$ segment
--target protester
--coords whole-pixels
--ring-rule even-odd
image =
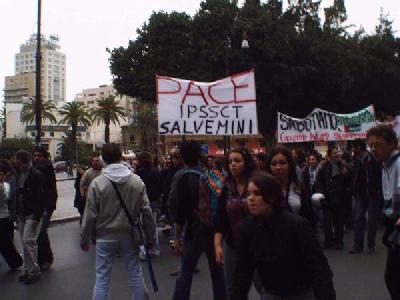
[[[304,186],[299,180],[296,170],[296,166],[288,149],[284,147],[276,147],[271,150],[267,162],[268,172],[278,179],[281,184],[284,197],[284,208],[305,218],[309,221],[313,228],[315,228],[315,217],[310,196]]]
[[[391,235],[395,235],[399,236],[400,232],[400,158],[400,154],[398,148],[398,142],[396,134],[392,128],[386,125],[379,125],[372,128],[367,131],[367,141],[372,153],[377,160],[382,163],[383,167],[382,174],[382,189],[384,201],[383,206],[383,212],[386,228],[383,237],[384,244],[388,247],[388,251],[385,272],[385,281],[392,299],[396,300],[400,299],[400,244],[395,245],[391,239]]]
[[[10,207],[10,200],[11,194],[10,185],[6,181],[6,177],[8,172],[8,168],[0,162],[0,253],[3,257],[7,263],[11,270],[15,270],[22,266],[23,262],[21,256],[17,251],[14,244],[14,223],[11,217]]]
[[[31,156],[29,152],[21,150],[16,153],[15,158],[16,166],[18,171],[17,182],[17,205],[18,227],[21,237],[23,247],[24,267],[24,273],[19,277],[19,281],[29,284],[36,282],[40,277],[41,273],[37,258],[38,243],[37,242],[40,231],[42,218],[46,206],[44,188],[44,181],[43,176],[31,163]]]
[[[353,181],[353,188],[355,216],[355,222],[354,243],[350,251],[351,254],[356,254],[364,251],[364,232],[367,224],[367,246],[368,248],[367,253],[371,254],[375,252],[375,241],[378,223],[379,213],[381,206],[382,172],[382,166],[366,148],[366,142],[362,140],[355,140],[352,144],[352,149],[354,156]],[[367,223],[366,216],[368,212],[368,226]]]
[[[82,167],[78,167],[77,170],[77,175],[74,184],[75,191],[74,206],[78,211],[80,215],[80,224],[81,224],[84,211],[84,204],[82,198],[81,200],[80,187],[80,183],[83,176],[85,172],[85,169]]]
[[[88,169],[84,174],[81,179],[80,184],[80,199],[82,203],[82,207],[85,208],[86,206],[86,201],[88,188],[93,179],[100,175],[102,172],[102,164],[99,153],[94,153],[92,154],[91,163],[91,168]]]
[[[12,222],[16,222],[17,221],[16,214],[16,207],[17,203],[16,198],[17,191],[16,174],[17,176],[16,171],[14,167],[10,161],[5,159],[1,159],[3,160],[0,160],[0,164],[4,170],[5,174],[5,180],[9,185],[10,189],[9,194],[8,207],[10,215],[11,216],[9,216]]]
[[[224,266],[228,296],[231,297],[232,293],[233,276],[236,265],[236,243],[239,236],[239,228],[245,218],[249,216],[247,205],[247,189],[248,179],[255,169],[255,163],[253,157],[247,148],[239,147],[230,151],[228,155],[228,176],[225,181],[224,187],[219,200],[216,223],[216,230],[214,238],[215,255],[218,265]],[[225,253],[223,250],[222,242],[225,237],[226,242]]]
[[[122,153],[120,147],[115,144],[105,144],[102,149],[102,156],[106,166],[103,173],[94,179],[89,187],[85,211],[82,223],[81,236],[81,248],[85,251],[89,251],[89,245],[93,233],[96,239],[96,281],[93,293],[93,300],[99,300],[108,299],[110,278],[113,260],[118,250],[124,261],[128,272],[133,295],[135,300],[145,300],[148,296],[144,282],[138,253],[140,241],[137,235],[138,228],[133,229],[121,205],[116,192],[113,187],[112,182],[114,182],[133,220],[137,220],[140,216],[143,223],[143,230],[148,245],[154,244],[155,226],[144,184],[141,179],[121,163]],[[135,232],[134,237],[131,232]]]
[[[344,225],[347,230],[354,229],[353,206],[353,172],[354,166],[351,151],[343,151],[340,155],[341,160],[343,164],[343,168],[345,180],[344,203]]]
[[[293,213],[288,212],[283,208],[285,201],[281,186],[277,179],[263,172],[254,174],[249,180],[248,189],[248,207],[251,217],[244,221],[237,243],[237,266],[235,270],[233,288],[230,300],[246,300],[255,269],[258,272],[263,289],[262,299],[269,300],[285,300],[289,299],[314,300],[331,300],[336,299],[332,278],[332,273],[309,222]]]
[[[296,172],[299,182],[301,182],[302,176],[302,172],[303,170],[306,166],[306,155],[304,150],[300,148],[294,148],[296,149],[292,149],[291,154],[293,160],[296,166]]]
[[[341,251],[344,247],[343,237],[344,231],[345,203],[346,182],[345,169],[344,165],[339,156],[339,151],[337,146],[329,147],[327,152],[328,158],[319,172],[317,176],[317,183],[316,192],[324,194],[325,200],[322,202],[323,218],[324,243],[323,248],[325,249],[334,248]]]
[[[157,222],[157,217],[159,210],[161,198],[162,186],[159,170],[155,167],[153,167],[153,162],[150,153],[146,152],[142,152],[137,156],[138,163],[136,173],[142,180],[144,182],[152,211],[154,220],[154,222]],[[150,249],[150,255],[155,256],[160,256],[160,250],[158,234],[157,231],[155,237],[155,242],[152,249]],[[143,260],[145,256],[144,249],[143,250],[141,256]]]
[[[304,168],[302,172],[302,180],[303,184],[307,191],[308,195],[313,195],[316,191],[316,183],[317,175],[320,169],[320,154],[316,151],[312,151],[308,154],[307,159],[307,167]]]
[[[49,154],[43,147],[36,147],[33,152],[33,166],[39,170],[43,174],[44,200],[46,205],[44,210],[40,232],[38,240],[38,261],[41,271],[48,271],[53,263],[54,258],[47,229],[50,223],[51,216],[56,208],[57,198],[58,198],[55,173],[53,166],[49,158]]]
[[[193,273],[197,263],[202,253],[205,253],[208,261],[212,283],[214,300],[222,300],[227,299],[226,292],[223,269],[216,264],[213,242],[213,229],[203,225],[198,219],[195,214],[195,210],[198,206],[199,202],[199,192],[200,176],[189,172],[181,174],[177,184],[176,199],[174,247],[176,254],[181,256],[181,270],[177,279],[172,300],[186,300],[190,298],[190,293]],[[200,145],[193,141],[182,142],[180,149],[181,158],[186,166],[201,173],[199,163],[201,152]],[[185,228],[184,240],[183,245],[181,239],[184,228]]]

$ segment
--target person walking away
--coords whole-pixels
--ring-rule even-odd
[[[314,194],[316,190],[316,183],[317,175],[320,169],[320,154],[316,151],[312,151],[308,154],[307,159],[307,167],[304,168],[302,174],[302,181],[307,191],[308,195],[310,195],[310,196]]]
[[[214,238],[214,245],[217,264],[224,267],[225,275],[228,297],[231,297],[233,285],[233,276],[236,265],[236,242],[239,237],[239,228],[242,223],[249,215],[247,204],[247,186],[250,175],[255,171],[256,167],[254,159],[252,155],[248,149],[243,147],[239,147],[231,150],[228,155],[227,159],[228,171],[228,175],[225,181],[218,204],[216,220],[216,226]],[[223,250],[223,243],[224,238],[226,242],[225,253]]]
[[[85,170],[83,167],[79,167],[77,170],[77,175],[74,184],[75,192],[74,203],[74,207],[77,208],[78,211],[80,215],[80,223],[81,225],[84,209],[84,204],[81,198],[80,191],[80,183],[83,176],[85,172]]]
[[[37,241],[40,231],[43,214],[46,206],[43,180],[43,175],[36,168],[32,166],[30,153],[23,150],[18,150],[15,155],[16,166],[18,171],[17,182],[17,208],[18,228],[21,238],[23,247],[24,267],[24,272],[18,279],[25,284],[30,284],[39,280],[41,272],[38,263],[37,255],[38,245]]]
[[[48,234],[48,228],[52,214],[56,208],[57,198],[58,198],[55,173],[53,166],[49,158],[49,154],[43,147],[36,147],[33,152],[33,166],[41,172],[43,176],[45,208],[42,221],[40,232],[38,239],[38,261],[41,271],[45,271],[49,270],[53,262],[54,258]]]
[[[88,188],[93,179],[100,175],[102,171],[102,164],[99,153],[94,153],[92,154],[91,163],[91,168],[88,169],[84,174],[81,179],[80,184],[80,199],[82,202],[82,207],[84,208],[87,206],[85,205],[86,201]]]
[[[375,243],[379,213],[381,205],[382,171],[382,166],[366,148],[366,142],[362,140],[355,140],[352,144],[352,149],[354,156],[353,181],[353,189],[355,216],[354,244],[350,250],[351,255],[363,252],[364,246],[364,231],[367,226],[367,253],[371,254],[375,252]],[[366,217],[367,212],[368,214],[368,224]]]
[[[321,193],[325,196],[325,200],[322,202],[324,241],[323,248],[328,249],[333,247],[338,250],[342,250],[344,246],[343,238],[344,232],[345,202],[346,183],[346,179],[344,166],[339,156],[339,150],[336,146],[327,149],[328,160],[323,165],[317,176],[317,185],[316,189],[317,193]]]
[[[309,223],[303,218],[284,209],[285,203],[281,185],[277,179],[267,173],[261,172],[253,175],[249,180],[248,189],[248,206],[251,217],[243,222],[237,244],[237,266],[235,270],[233,289],[230,300],[247,300],[254,272],[258,272],[263,289],[262,300],[332,300],[336,299],[332,278],[332,273],[327,260],[322,251],[315,235]]]
[[[385,282],[391,296],[392,300],[400,300],[400,245],[394,245],[390,241],[391,235],[400,235],[400,225],[400,154],[398,148],[398,142],[396,134],[392,128],[387,125],[379,125],[372,128],[367,131],[367,141],[372,153],[377,161],[381,162],[383,166],[382,175],[382,189],[384,202],[383,205],[383,212],[385,224],[385,231],[383,237],[383,242],[388,248],[385,272]]]
[[[112,183],[115,184],[133,220],[137,220],[141,217],[145,239],[150,246],[154,242],[155,226],[144,183],[137,175],[121,163],[122,152],[118,144],[105,144],[102,149],[102,156],[106,165],[103,173],[95,178],[89,186],[87,200],[81,228],[81,247],[83,251],[88,251],[90,242],[94,235],[96,239],[96,280],[93,293],[93,300],[108,300],[110,279],[114,258],[118,252],[124,260],[128,272],[133,295],[132,299],[139,300],[148,299],[148,294],[144,281],[139,256],[139,249],[140,239],[137,227],[132,227],[121,205]]]
[[[11,270],[15,270],[22,266],[23,261],[20,255],[17,251],[14,244],[14,223],[11,217],[9,202],[10,196],[10,185],[6,181],[6,176],[8,171],[6,166],[0,163],[0,253],[3,257],[7,263]]]
[[[187,171],[180,176],[177,186],[177,197],[175,223],[174,249],[176,254],[181,256],[181,270],[177,278],[172,300],[186,300],[190,299],[190,293],[193,274],[197,263],[202,253],[205,253],[208,261],[212,283],[213,293],[213,299],[223,300],[227,299],[223,269],[217,265],[215,256],[213,240],[214,230],[201,222],[195,212],[199,207],[199,201],[200,176],[192,172]],[[194,141],[184,141],[180,148],[180,155],[186,167],[201,173],[199,164],[201,152],[200,145]],[[184,227],[185,231],[183,245],[181,239]]]
[[[144,183],[146,187],[147,194],[149,199],[153,214],[154,222],[158,223],[157,222],[157,213],[159,210],[162,187],[159,169],[153,167],[153,164],[151,154],[147,152],[143,152],[138,155],[138,166],[136,170],[136,174],[141,178]],[[160,251],[159,240],[157,230],[156,232],[155,239],[155,243],[153,244],[153,248],[149,250],[151,256],[160,256]],[[144,248],[141,254],[142,260],[146,259],[145,258]]]

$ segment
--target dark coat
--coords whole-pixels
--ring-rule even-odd
[[[353,188],[354,194],[364,197],[367,195],[375,199],[380,198],[381,191],[382,187],[382,164],[377,161],[369,152],[365,152],[360,158],[354,158],[353,181]]]
[[[302,176],[301,174],[302,180],[302,182],[309,196],[313,195],[316,191],[316,179],[313,185],[311,186],[310,182],[310,178],[309,167],[305,167],[302,171]],[[319,170],[319,169],[317,166],[316,175],[317,177]]]
[[[138,168],[136,174],[141,178],[144,183],[146,187],[146,191],[152,208],[154,208],[154,204],[155,205],[159,204],[162,191],[162,186],[161,182],[160,173],[157,169],[143,168]]]
[[[24,184],[23,188],[17,187],[17,215],[25,217],[31,215],[32,215],[36,221],[40,221],[46,206],[44,189],[43,176],[41,172],[32,166],[29,171],[29,174]],[[20,200],[22,196],[22,208],[20,205]]]
[[[340,171],[337,175],[332,174],[333,164],[329,161],[324,164],[324,165],[318,173],[317,177],[317,181],[316,192],[324,194],[325,198],[324,204],[331,206],[339,206],[343,205],[346,199],[346,192],[351,184],[348,180],[344,172],[344,166],[340,161],[339,164]]]
[[[56,209],[56,205],[58,197],[56,182],[56,179],[54,169],[50,161],[45,161],[45,162],[33,165],[43,174],[44,193],[46,208],[48,211],[52,211]]]
[[[262,284],[266,291],[276,296],[285,297],[293,296],[308,290],[313,289],[316,300],[331,300],[336,299],[332,278],[332,273],[327,260],[322,251],[315,235],[308,222],[296,215],[285,211],[277,211],[271,216],[262,220],[258,220],[254,217],[247,218],[243,224],[240,236],[237,245],[237,267],[235,271],[231,300],[246,300],[254,275],[254,271],[257,270]]]

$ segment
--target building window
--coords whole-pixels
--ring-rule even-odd
[[[36,136],[36,132],[31,132],[31,136],[34,137]]]
[[[54,132],[50,132],[50,137],[54,137]]]
[[[45,132],[42,131],[41,133],[41,137],[45,137]]]

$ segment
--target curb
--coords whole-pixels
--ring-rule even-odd
[[[80,216],[69,216],[71,217],[66,217],[62,218],[52,219],[50,222],[51,225],[61,224],[69,222],[78,221],[80,218]]]
[[[70,178],[60,179],[56,179],[56,182],[60,182],[64,181],[75,180],[76,178],[77,177],[72,177]]]

